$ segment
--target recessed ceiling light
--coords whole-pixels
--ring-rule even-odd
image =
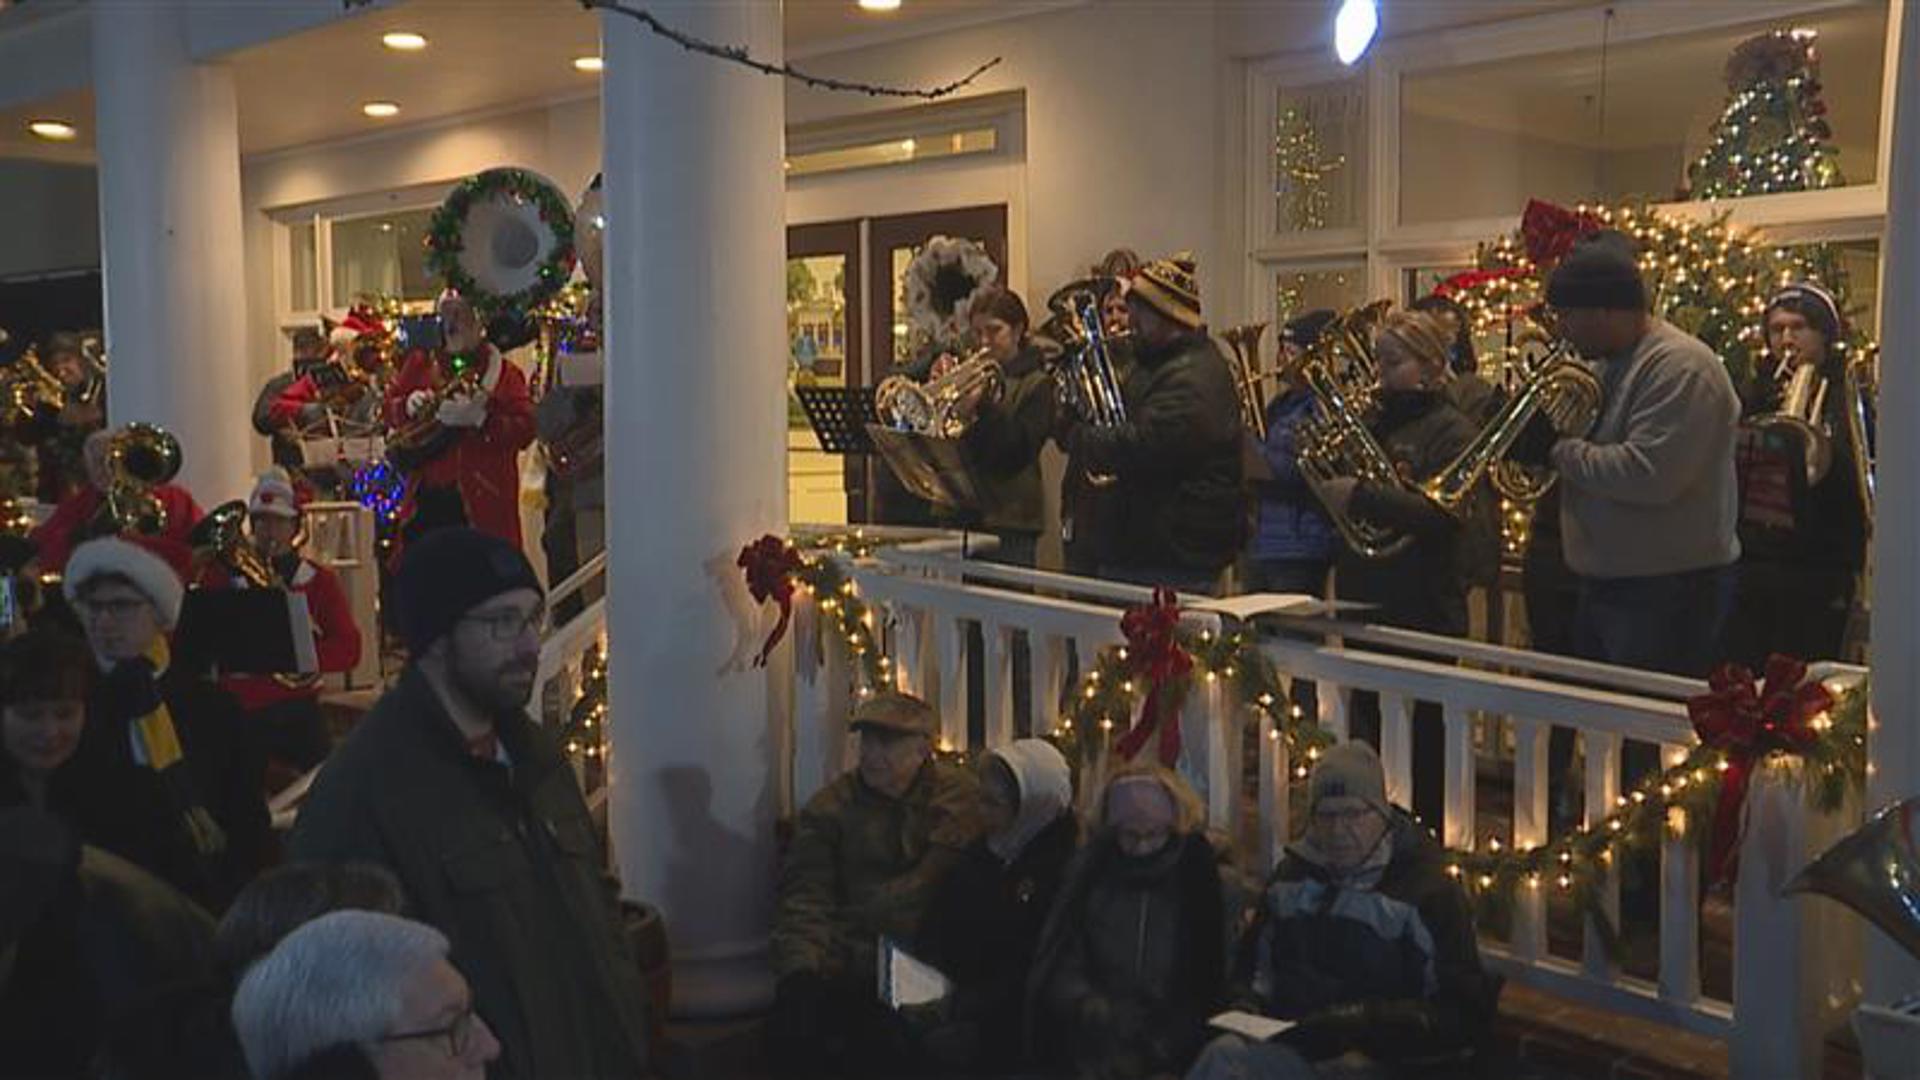
[[[858,6],[863,10],[871,12],[883,12],[897,10],[901,5],[901,0],[858,0]]]
[[[582,56],[574,59],[571,64],[576,70],[589,73],[600,73],[604,68],[604,62],[601,56]]]
[[[374,101],[363,104],[362,111],[366,116],[376,118],[387,118],[395,116],[400,112],[400,108],[396,103],[388,101]]]
[[[402,31],[384,33],[381,40],[386,47],[398,51],[417,51],[425,49],[428,43],[427,39],[419,33]]]
[[[52,141],[70,141],[77,138],[78,132],[74,126],[63,122],[51,120],[36,120],[28,124],[29,131],[40,138]]]

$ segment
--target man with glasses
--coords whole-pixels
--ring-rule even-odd
[[[1188,1074],[1189,1080],[1290,1080],[1318,1076],[1391,1076],[1468,1059],[1492,1017],[1499,984],[1481,966],[1468,898],[1447,870],[1444,854],[1431,835],[1386,801],[1382,765],[1369,744],[1351,740],[1324,754],[1309,779],[1309,823],[1305,837],[1288,848],[1238,949],[1232,992],[1238,1009],[1294,1022],[1294,1026],[1265,1043],[1225,1034],[1210,1044]]]
[[[449,962],[449,940],[434,928],[386,913],[352,910],[327,913],[295,929],[247,972],[236,991],[231,1015],[251,1074],[258,1080],[314,1076],[373,1076],[388,1080],[480,1080],[502,1047],[476,1009],[467,979]]]
[[[393,587],[399,629],[411,656],[407,669],[322,768],[291,839],[295,859],[378,862],[397,874],[418,915],[450,938],[452,962],[472,982],[475,1006],[502,1043],[504,1075],[528,1077],[631,1077],[644,1074],[648,1052],[640,975],[619,925],[618,891],[600,865],[600,844],[567,759],[552,738],[523,712],[534,687],[545,611],[541,584],[517,546],[466,527],[432,533],[408,548]]]

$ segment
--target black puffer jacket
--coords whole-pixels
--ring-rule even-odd
[[[1481,966],[1470,908],[1462,888],[1446,874],[1443,853],[1428,833],[1396,810],[1391,829],[1391,855],[1375,882],[1367,885],[1340,884],[1306,852],[1296,846],[1275,871],[1254,920],[1243,936],[1234,967],[1233,996],[1242,1008],[1301,1022],[1343,1009],[1353,1015],[1350,1044],[1378,1060],[1409,1063],[1455,1057],[1478,1041],[1492,1018],[1499,985]],[[1322,1044],[1322,1053],[1342,1049]]]
[[[1354,490],[1350,515],[1411,534],[1413,543],[1397,555],[1372,560],[1343,547],[1338,566],[1337,589],[1340,599],[1377,604],[1378,610],[1365,616],[1369,621],[1444,634],[1464,634],[1467,629],[1462,519],[1478,511],[1473,507],[1457,519],[1414,492],[1364,481]],[[1404,391],[1385,394],[1380,416],[1373,429],[1377,441],[1395,464],[1402,478],[1416,484],[1426,481],[1446,467],[1475,436],[1475,426],[1438,391]],[[1476,506],[1485,496],[1483,480],[1472,497]]]
[[[1063,440],[1069,456],[1091,471],[1117,476],[1112,543],[1102,545],[1103,561],[1122,567],[1179,568],[1217,573],[1232,561],[1241,544],[1245,525],[1242,498],[1242,421],[1228,364],[1208,335],[1193,332],[1159,348],[1135,347],[1135,370],[1124,387],[1128,422],[1109,429],[1077,424]]]

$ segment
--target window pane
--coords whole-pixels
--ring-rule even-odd
[[[1325,308],[1341,311],[1366,302],[1364,265],[1353,264],[1309,269],[1297,268],[1280,268],[1276,275],[1276,309],[1279,323],[1283,323],[1308,311]]]
[[[318,261],[315,225],[310,220],[292,225],[288,229],[288,253],[289,261],[290,309],[297,311],[312,311],[318,307],[317,280]]]
[[[1791,132],[1821,122],[1830,129],[1838,184],[1869,184],[1875,182],[1887,12],[1884,1],[1796,19],[1602,47],[1602,20],[1595,18],[1593,41],[1563,53],[1406,76],[1401,92],[1401,222],[1410,224],[1519,213],[1529,197],[1559,202],[1685,199],[1690,166],[1715,144],[1717,122],[1728,160],[1737,151],[1747,163],[1791,142]],[[1756,40],[1768,30],[1813,30],[1818,80],[1798,84],[1797,49],[1780,42]],[[1795,180],[1804,157],[1796,148],[1780,182],[1783,190],[1836,184]],[[1754,91],[1737,110],[1729,79],[1738,73]],[[1750,178],[1739,193],[1760,193]]]
[[[787,323],[792,382],[796,386],[846,386],[846,307],[845,283],[846,257],[838,255],[790,258],[787,263]],[[795,399],[790,410],[790,427],[806,428],[807,422]]]
[[[434,210],[424,208],[334,221],[331,226],[333,303],[344,307],[360,296],[371,295],[398,297],[404,300],[431,300],[438,294],[441,284],[426,271],[424,240]]]
[[[1274,233],[1286,233],[1355,227],[1363,223],[1364,149],[1366,134],[1364,82],[1355,79],[1317,86],[1281,88],[1277,94],[1273,139]]]

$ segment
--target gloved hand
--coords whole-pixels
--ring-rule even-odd
[[[435,415],[438,422],[446,427],[465,428],[477,428],[484,424],[487,414],[487,397],[475,394],[451,397],[441,402]]]
[[[1543,466],[1550,464],[1550,452],[1562,436],[1545,412],[1536,412],[1510,448],[1507,457],[1517,464]]]
[[[1367,1018],[1367,1008],[1361,1003],[1350,1003],[1331,1008],[1307,1017],[1292,1028],[1278,1035],[1275,1040],[1289,1046],[1310,1062],[1339,1056],[1354,1046],[1365,1029]]]
[[[416,418],[422,415],[434,402],[433,392],[423,389],[410,392],[405,400],[405,412],[411,418]]]

